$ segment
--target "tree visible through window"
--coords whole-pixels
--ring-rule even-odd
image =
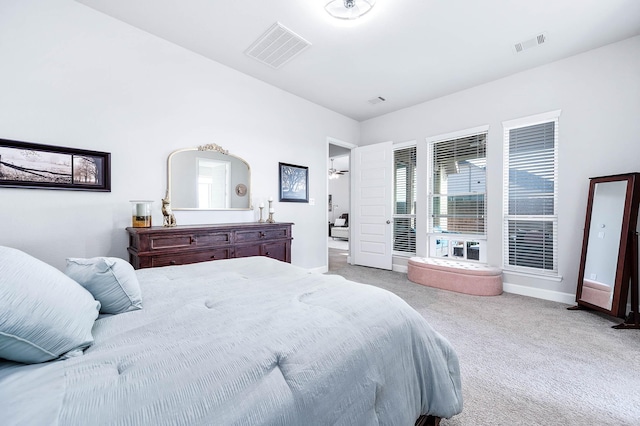
[[[480,260],[481,255],[480,250],[485,244],[480,242],[478,236],[485,240],[486,184],[486,145],[487,133],[485,131],[461,137],[429,141],[429,216],[430,256],[441,257],[450,257],[471,260]]]
[[[397,252],[412,254],[416,253],[416,211],[415,207],[416,199],[416,146],[394,150],[394,225],[393,250]]]
[[[504,209],[504,263],[506,268],[528,270],[526,269],[557,273],[557,158],[558,112],[548,118],[540,117],[532,117],[529,123],[505,124]]]

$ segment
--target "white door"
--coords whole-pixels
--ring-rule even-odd
[[[359,147],[352,150],[352,212],[350,221],[353,228],[351,232],[352,240],[352,258],[354,264],[390,270],[392,269],[392,224],[393,152],[391,141],[377,144]]]

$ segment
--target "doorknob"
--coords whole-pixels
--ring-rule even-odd
[[[390,224],[391,222],[392,221],[388,220],[387,219],[386,224]]]

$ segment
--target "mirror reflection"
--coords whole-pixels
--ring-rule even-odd
[[[600,182],[595,184],[594,188],[591,220],[589,230],[581,300],[594,305],[610,310],[612,305],[618,263],[620,242],[623,225],[624,210],[628,183],[625,179],[620,181]]]
[[[194,148],[183,149],[173,152],[168,158],[168,188],[167,193],[170,199],[173,210],[251,210],[250,182],[250,168],[247,162],[241,158],[231,154],[217,145],[212,144]]]
[[[613,328],[640,328],[640,315],[633,314],[633,321],[627,317],[628,306],[627,301],[631,285],[632,311],[637,310],[637,272],[638,268],[637,243],[637,224],[640,201],[640,173],[628,173],[590,178],[586,215],[576,294],[577,305],[568,309],[574,310],[585,309],[599,311],[615,317],[626,318],[625,322]]]

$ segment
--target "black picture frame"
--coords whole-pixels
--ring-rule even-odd
[[[308,203],[309,197],[308,172],[308,167],[284,163],[279,163],[279,201],[284,202],[297,202]]]
[[[111,162],[110,153],[3,139],[0,139],[0,187],[94,191],[111,192]]]

